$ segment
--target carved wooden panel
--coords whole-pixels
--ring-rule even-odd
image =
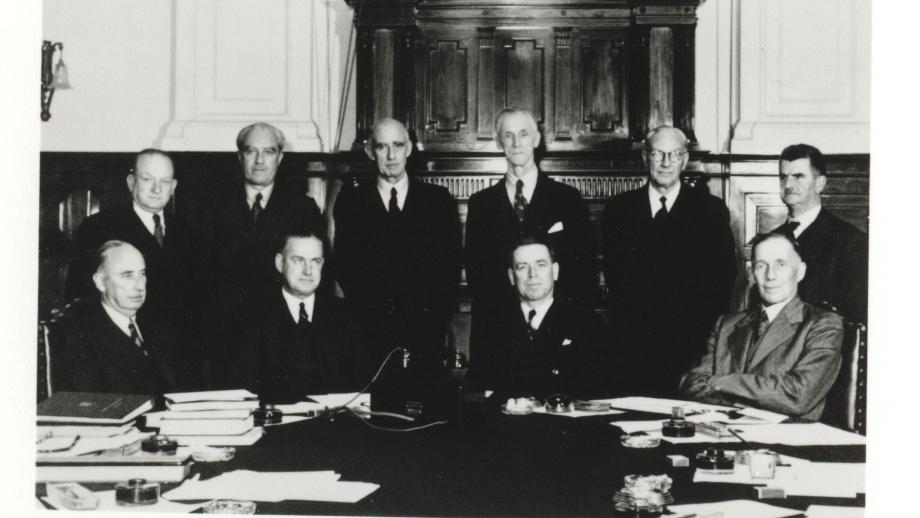
[[[416,131],[422,148],[437,149],[441,143],[450,142],[458,143],[475,140],[475,133],[477,112],[475,97],[477,89],[478,53],[478,43],[475,33],[471,31],[432,33],[424,32],[416,44]]]
[[[573,131],[578,141],[587,144],[615,138],[625,138],[629,137],[628,118],[628,59],[625,33],[606,31],[583,31],[577,39],[578,55],[575,61],[576,77],[573,81],[579,90],[577,99],[579,110],[576,114],[575,125]]]
[[[530,32],[517,31],[509,34],[503,34],[502,44],[499,50],[497,86],[503,94],[503,106],[514,106],[532,111],[541,124],[545,119],[546,88],[544,84],[545,80],[548,31]]]
[[[436,124],[437,131],[459,131],[461,124],[467,122],[466,86],[468,53],[461,43],[456,41],[438,41],[434,49],[429,51],[429,68],[430,75],[429,90],[427,95],[428,103],[428,122]]]

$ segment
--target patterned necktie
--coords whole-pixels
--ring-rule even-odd
[[[388,207],[388,211],[390,215],[395,216],[400,215],[400,209],[398,203],[397,189],[395,188],[391,188],[390,197]]]
[[[263,210],[262,204],[261,204],[263,197],[261,193],[257,193],[253,204],[251,210],[251,216],[254,223],[258,223],[261,214]]]
[[[661,208],[657,211],[653,219],[653,223],[662,223],[666,220],[668,213],[666,203],[666,197],[662,195],[659,199],[661,204]]]
[[[164,231],[163,227],[161,223],[161,218],[159,214],[153,214],[154,228],[154,237],[160,247],[162,247],[164,243],[165,238]]]
[[[516,183],[516,190],[514,198],[514,209],[519,221],[522,222],[524,218],[524,214],[527,207],[527,201],[523,193],[524,184],[522,180],[518,179]]]
[[[298,326],[303,329],[307,329],[310,325],[309,317],[306,311],[305,305],[302,301],[299,305],[299,313]]]
[[[767,312],[762,308],[758,318],[752,325],[752,333],[745,361],[745,372],[749,369],[754,353],[760,340],[765,333],[770,323]]]
[[[130,337],[135,346],[143,353],[144,357],[148,357],[148,353],[145,347],[144,342],[133,320],[130,320],[128,326],[128,328],[130,333]]]

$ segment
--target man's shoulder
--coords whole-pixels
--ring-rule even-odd
[[[605,209],[609,211],[626,210],[634,207],[644,202],[647,206],[647,195],[648,189],[646,185],[616,194],[609,199],[605,205]]]
[[[470,204],[493,203],[497,200],[501,200],[502,196],[506,196],[506,191],[504,185],[504,175],[497,182],[472,194],[469,200]]]
[[[850,223],[844,220],[826,208],[822,208],[813,224],[816,229],[822,229],[822,232],[827,231],[832,233],[832,237],[845,237],[851,239],[856,239],[865,238],[865,234],[860,230]]]
[[[121,226],[131,219],[137,217],[130,205],[119,205],[119,206],[107,208],[100,211],[85,218],[80,225],[82,229],[96,230]]]
[[[437,199],[441,201],[448,199],[453,200],[453,196],[447,188],[443,186],[412,179],[414,180],[410,180],[410,192],[417,194],[422,197],[433,199]]]
[[[820,306],[803,301],[802,305],[803,321],[808,322],[813,322],[838,328],[842,330],[844,326],[844,321],[842,316],[835,312]]]

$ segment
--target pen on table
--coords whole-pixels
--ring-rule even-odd
[[[739,431],[729,427],[727,429],[731,434],[737,438],[743,443],[747,444],[747,441],[741,436]]]

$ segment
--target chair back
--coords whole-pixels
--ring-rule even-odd
[[[821,418],[821,422],[866,435],[867,358],[867,330],[865,325],[858,322],[846,321],[842,351],[842,362],[840,371],[835,382],[827,396],[825,408]]]

